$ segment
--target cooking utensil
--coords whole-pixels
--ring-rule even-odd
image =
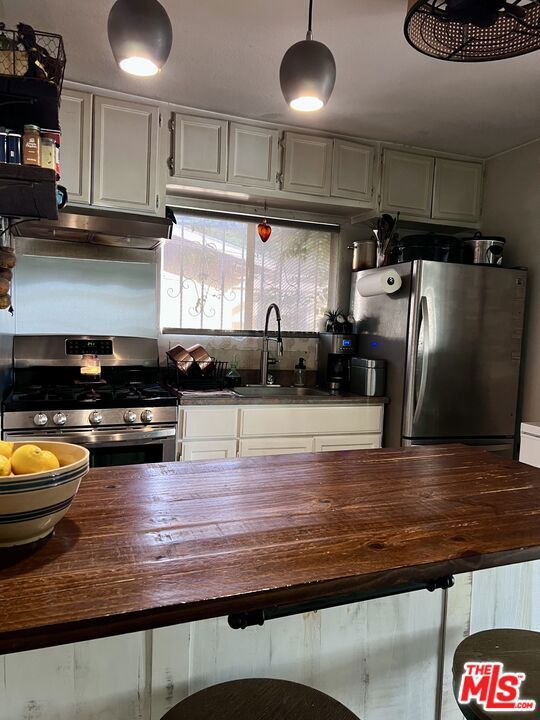
[[[195,344],[186,350],[190,354],[194,361],[194,365],[191,370],[196,372],[196,367],[198,367],[203,375],[209,374],[213,368],[214,362],[213,358],[211,357],[203,346],[199,344]]]
[[[377,259],[377,243],[376,238],[370,238],[370,239],[359,241],[355,241],[347,248],[353,250],[352,270],[355,272],[376,267]]]
[[[502,258],[506,241],[504,237],[496,236],[483,236],[481,232],[477,232],[472,238],[463,239],[463,258],[464,262],[474,264],[495,265],[502,266]]]
[[[175,363],[179,371],[186,375],[187,375],[190,368],[193,363],[194,359],[190,352],[180,345],[177,345],[165,352],[174,364]]]

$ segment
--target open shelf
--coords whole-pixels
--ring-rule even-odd
[[[55,170],[32,166],[5,164],[0,164],[0,216],[13,217],[57,219],[58,215],[55,175]]]

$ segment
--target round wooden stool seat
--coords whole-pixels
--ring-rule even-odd
[[[465,663],[492,662],[501,662],[504,667],[504,672],[525,673],[526,677],[519,689],[520,699],[536,701],[537,707],[534,712],[522,712],[486,709],[474,701],[466,705],[460,705],[460,709],[467,720],[516,720],[516,717],[533,719],[540,716],[540,633],[524,630],[503,629],[480,632],[469,636],[456,649],[453,661],[453,690],[457,701]]]
[[[178,704],[164,715],[162,720],[359,720],[357,716],[340,703],[322,692],[301,684],[281,680],[267,679],[242,679],[212,686],[194,694]]]

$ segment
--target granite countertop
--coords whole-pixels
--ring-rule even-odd
[[[238,395],[233,390],[225,390],[221,391],[178,391],[179,405],[184,406],[229,405],[281,405],[288,404],[331,405],[379,405],[389,403],[389,397],[371,397],[356,395],[351,393],[335,395],[331,394],[311,395],[270,396],[246,397]]]
[[[72,507],[49,538],[32,546],[1,550],[0,653],[15,652],[242,612],[336,598],[363,591],[387,595],[396,589],[457,573],[540,559],[540,470],[473,448],[455,445],[240,458],[227,460],[165,463],[92,469],[84,479]]]

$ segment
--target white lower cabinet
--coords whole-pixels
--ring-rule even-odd
[[[202,460],[219,460],[238,456],[243,457],[374,448],[382,447],[383,405],[337,405],[315,406],[306,404],[288,405],[217,406],[183,407],[178,456],[181,461]]]
[[[181,458],[184,461],[199,460],[215,460],[232,458],[236,457],[237,443],[236,439],[228,439],[222,440],[217,439],[205,441],[184,441],[182,445],[182,451]]]
[[[240,440],[239,449],[239,457],[291,454],[309,452],[313,451],[313,437],[299,437],[295,438],[287,437],[278,437],[276,438],[267,438],[245,439]]]
[[[380,434],[367,434],[363,435],[320,436],[313,438],[313,452],[325,452],[345,450],[358,450],[365,449],[380,448],[382,439]]]

